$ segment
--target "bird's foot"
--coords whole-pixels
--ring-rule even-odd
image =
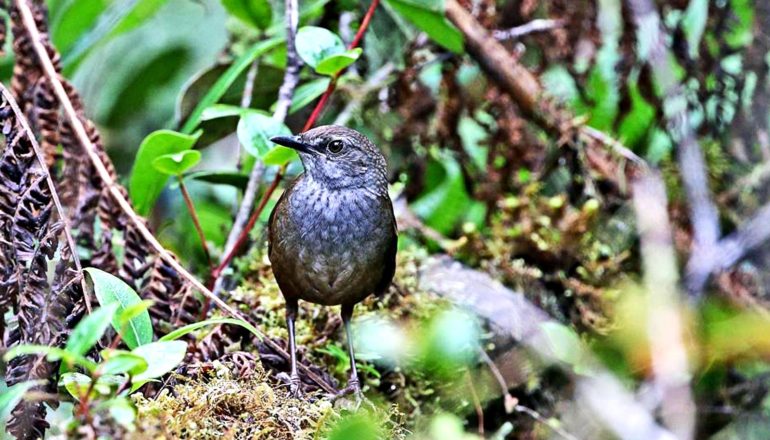
[[[360,399],[362,393],[359,379],[355,376],[351,376],[348,381],[348,383],[346,387],[340,391],[340,394],[345,395],[349,394],[353,394]]]
[[[360,383],[357,377],[351,377],[346,387],[338,391],[336,395],[332,396],[332,402],[336,404],[338,402],[345,403],[345,406],[353,410],[358,409],[362,401],[365,400],[361,390]],[[345,397],[353,394],[353,399],[342,399]]]
[[[297,398],[301,397],[302,393],[300,388],[301,380],[298,374],[290,375],[284,372],[277,374],[277,378],[285,384],[289,386],[289,393],[292,398]]]

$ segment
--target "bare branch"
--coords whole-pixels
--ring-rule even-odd
[[[494,30],[493,35],[496,39],[501,40],[515,39],[533,33],[547,31],[562,27],[567,23],[563,20],[553,19],[536,19],[522,25],[505,30]]]
[[[770,203],[761,207],[755,215],[739,227],[737,231],[720,240],[716,245],[691,257],[686,267],[686,286],[691,291],[701,291],[712,273],[727,269],[742,259],[751,251],[770,240]]]
[[[287,63],[282,84],[279,90],[276,108],[272,118],[276,121],[284,122],[291,104],[293,94],[299,79],[300,60],[296,51],[296,35],[298,24],[298,5],[297,0],[285,0],[285,10],[287,41]],[[224,263],[226,256],[232,254],[234,248],[237,244],[242,233],[248,224],[250,216],[253,210],[261,181],[264,175],[265,167],[263,162],[257,160],[250,172],[248,181],[241,204],[227,238],[220,264]],[[217,277],[213,289],[214,294],[218,294],[223,285],[225,277]],[[241,106],[248,107],[244,104],[246,94],[244,90],[244,99]],[[250,92],[247,103],[250,104],[251,94]]]
[[[586,147],[591,153],[600,143],[630,160],[636,170],[644,174],[648,168],[645,162],[616,140],[590,127],[576,123],[574,117],[567,111],[560,108],[544,96],[544,92],[536,76],[518,62],[494,36],[455,0],[445,0],[446,16],[464,34],[466,49],[471,57],[475,59],[488,76],[497,83],[513,100],[524,114],[533,118],[534,122],[550,133],[562,139],[571,139],[575,133],[596,142],[589,142]],[[615,180],[615,175],[607,177]]]
[[[654,379],[653,385],[660,397],[662,418],[679,439],[692,439],[695,432],[695,406],[690,390],[691,375],[688,366],[687,351],[683,341],[684,331],[681,318],[678,288],[678,269],[667,208],[667,200],[664,183],[659,175],[650,173],[634,183],[633,198],[641,241],[641,252],[643,260],[647,300],[646,308],[647,328]]]
[[[653,3],[649,0],[627,0],[637,27],[640,57],[647,60],[656,83],[662,91],[664,108],[668,131],[677,145],[677,158],[690,209],[690,218],[694,234],[694,241],[691,258],[698,258],[703,253],[710,253],[720,237],[720,229],[717,209],[712,200],[708,184],[705,159],[689,121],[688,106],[682,85],[678,83],[670,61],[670,52],[665,44],[666,39],[661,27],[660,18]],[[704,284],[687,286],[690,294],[696,297],[700,295]]]
[[[545,360],[562,365],[569,375],[574,366],[562,363],[546,330],[548,328],[560,327],[569,332],[562,324],[550,318],[548,314],[527,300],[523,294],[508,289],[485,273],[469,269],[447,257],[438,257],[422,266],[419,277],[419,285],[426,290],[431,291],[469,310],[485,320],[496,336],[503,338],[514,338]],[[566,350],[577,354],[583,374],[572,374],[572,378],[577,383],[581,407],[587,405],[599,419],[622,439],[649,439],[672,440],[676,438],[672,433],[657,424],[654,417],[608,372],[593,357],[587,348],[578,343]]]

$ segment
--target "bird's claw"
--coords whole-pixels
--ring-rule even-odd
[[[360,383],[357,377],[351,377],[348,382],[347,386],[336,393],[331,399],[332,403],[335,403],[339,401],[344,397],[352,394],[354,397],[354,409],[358,408],[363,400],[365,400],[361,390]]]
[[[299,398],[302,394],[300,384],[301,384],[301,380],[298,374],[290,375],[284,372],[277,374],[277,378],[289,386],[289,393],[292,398]]]

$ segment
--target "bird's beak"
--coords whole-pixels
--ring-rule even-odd
[[[315,153],[311,146],[299,141],[299,138],[295,136],[276,136],[269,139],[274,143],[290,148],[300,152],[311,153]]]

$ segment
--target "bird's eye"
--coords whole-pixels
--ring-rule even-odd
[[[327,146],[328,151],[335,154],[340,152],[343,148],[343,142],[340,140],[333,140],[328,143]]]

